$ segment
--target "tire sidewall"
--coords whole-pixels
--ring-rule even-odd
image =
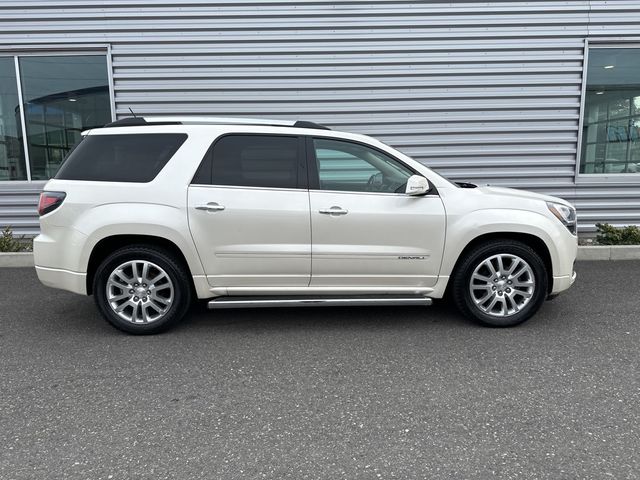
[[[120,249],[108,256],[97,269],[94,277],[93,290],[95,301],[102,315],[110,324],[123,331],[134,334],[153,334],[165,330],[184,316],[189,306],[191,297],[190,285],[183,269],[171,256],[168,252],[153,248],[132,246]],[[169,277],[173,284],[174,294],[174,300],[167,313],[160,319],[150,323],[142,324],[135,324],[127,321],[118,316],[110,307],[106,294],[106,286],[108,278],[118,266],[132,260],[145,260],[154,263],[163,269]]]
[[[521,324],[537,312],[546,299],[548,287],[547,271],[543,260],[535,251],[528,246],[519,242],[509,241],[501,241],[480,246],[469,254],[463,262],[455,279],[454,292],[456,302],[464,314],[485,325],[496,327],[508,327]],[[508,317],[498,317],[487,314],[478,308],[473,300],[469,287],[470,278],[477,266],[486,259],[497,254],[507,254],[516,255],[529,264],[533,272],[536,284],[535,290],[532,298],[521,311]]]

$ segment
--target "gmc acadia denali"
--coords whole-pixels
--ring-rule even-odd
[[[37,277],[48,286],[94,296],[98,309],[113,326],[129,333],[146,334],[162,331],[183,318],[194,299],[206,299],[210,308],[305,305],[427,305],[449,293],[463,314],[489,326],[514,326],[531,317],[547,299],[569,288],[576,278],[573,268],[577,250],[576,209],[562,199],[517,190],[452,183],[406,155],[368,136],[332,131],[315,123],[219,118],[126,118],[84,133],[82,140],[67,157],[55,177],[47,183],[39,204],[41,234],[33,241]]]

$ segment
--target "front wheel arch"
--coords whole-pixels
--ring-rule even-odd
[[[549,290],[547,269],[540,254],[530,246],[518,241],[501,239],[487,242],[478,245],[464,256],[459,267],[452,279],[452,299],[461,313],[473,320],[487,326],[500,327],[512,327],[524,322],[536,313],[545,301]],[[477,285],[482,290],[491,286],[486,296],[480,294],[481,299],[474,299],[474,293],[478,288],[471,288],[470,284]],[[502,312],[492,310],[496,300],[502,300]],[[518,264],[524,267],[512,276],[511,272]],[[488,310],[483,307],[482,302],[490,302]],[[489,269],[483,266],[493,261],[495,263]],[[516,309],[509,312],[504,311],[510,305]],[[485,268],[479,272],[479,278],[475,278],[479,267]],[[523,279],[521,275],[528,275],[531,280]],[[526,282],[524,288],[521,282]],[[510,297],[509,303],[506,297]],[[514,307],[519,304],[519,308]]]
[[[495,242],[505,240],[510,240],[520,242],[535,250],[541,257],[544,263],[547,274],[547,293],[550,294],[553,287],[553,265],[550,252],[545,242],[541,238],[531,234],[515,232],[493,232],[478,236],[469,242],[460,253],[452,270],[445,292],[446,297],[450,296],[452,281],[458,271],[463,260],[468,254],[482,244]]]

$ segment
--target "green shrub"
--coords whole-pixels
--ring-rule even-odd
[[[618,228],[608,224],[602,224],[598,223],[596,226],[598,233],[596,238],[597,242],[603,245],[640,245],[640,227],[633,225]]]
[[[15,238],[10,227],[8,226],[2,231],[2,235],[0,237],[0,252],[21,252],[30,250],[30,242],[25,241],[23,237],[19,239]]]

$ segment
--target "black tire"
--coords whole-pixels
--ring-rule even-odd
[[[94,300],[101,314],[111,325],[120,330],[128,333],[142,335],[159,333],[168,329],[182,319],[188,311],[192,297],[192,289],[190,276],[187,267],[171,253],[159,247],[148,245],[132,245],[118,249],[104,259],[97,269],[93,281]],[[173,292],[173,299],[162,317],[147,323],[134,323],[121,318],[111,307],[107,298],[107,283],[112,272],[119,266],[133,260],[151,262],[161,268],[166,274],[172,284]]]
[[[461,259],[454,275],[452,287],[453,300],[459,310],[467,317],[486,326],[497,327],[511,327],[521,324],[535,314],[544,302],[548,293],[548,278],[545,263],[538,253],[526,244],[511,240],[496,240],[476,246]],[[475,269],[484,261],[495,255],[503,254],[517,256],[530,266],[535,282],[535,287],[528,302],[518,312],[502,316],[498,316],[486,313],[475,302],[470,290],[471,278]]]

